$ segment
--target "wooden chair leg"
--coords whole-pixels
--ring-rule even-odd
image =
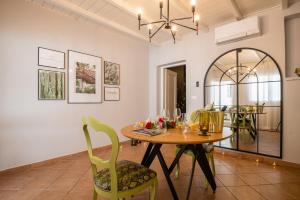
[[[157,187],[158,183],[157,182],[157,178],[156,181],[155,179],[153,183],[150,187],[150,200],[156,200],[157,196]]]
[[[180,170],[180,162],[179,160],[175,168],[175,178],[178,179],[179,178]],[[177,155],[180,149],[178,148],[176,148],[176,155]]]
[[[97,200],[97,193],[95,189],[94,188],[93,195],[93,200]]]

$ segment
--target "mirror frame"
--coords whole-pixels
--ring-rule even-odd
[[[272,60],[276,66],[278,70],[280,77],[280,88],[281,89],[280,94],[281,99],[280,100],[280,120],[281,124],[280,131],[280,154],[279,156],[266,154],[262,153],[259,153],[259,151],[253,152],[245,150],[239,149],[239,139],[238,134],[239,136],[239,131],[237,131],[237,140],[236,149],[227,147],[223,147],[220,145],[216,147],[242,152],[253,154],[277,158],[282,158],[283,132],[284,123],[283,118],[283,86],[282,81],[283,81],[282,77],[282,73],[280,68],[277,62],[272,56],[265,52],[261,50],[254,48],[247,47],[243,47],[241,48],[236,48],[225,52],[216,58],[211,64],[207,70],[205,75],[203,88],[204,94],[203,98],[204,106],[205,107],[207,102],[206,101],[206,93],[207,81],[207,77],[211,69],[214,65],[216,61],[217,61],[222,57],[227,54],[235,51],[236,53],[236,66],[238,66],[239,59],[238,52],[242,51],[243,50],[254,50],[260,52],[264,54]],[[239,106],[238,102],[236,106]],[[257,145],[260,145],[258,143],[257,141]],[[238,91],[237,90],[237,95],[238,95]],[[235,84],[238,85],[238,84],[239,83]],[[237,89],[238,90],[239,86]],[[257,147],[258,150],[258,146]]]

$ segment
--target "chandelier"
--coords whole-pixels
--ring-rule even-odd
[[[167,12],[165,16],[163,13],[163,0],[159,0],[160,16],[160,20],[147,23],[142,23],[142,10],[140,7],[138,10],[138,25],[139,31],[143,25],[148,27],[149,40],[151,43],[151,39],[163,28],[167,30],[170,30],[170,32],[173,38],[175,45],[176,39],[177,26],[178,26],[189,29],[195,31],[198,36],[198,25],[200,18],[199,14],[195,14],[195,7],[196,3],[195,0],[191,0],[191,8],[192,16],[190,17],[186,17],[171,19],[170,17],[170,13],[169,0],[167,0]],[[192,20],[194,27],[187,26],[182,24],[178,23],[178,21],[182,21],[184,20]],[[155,30],[153,30],[153,25],[155,24],[159,24],[160,26]]]

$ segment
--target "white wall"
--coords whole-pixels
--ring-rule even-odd
[[[150,114],[156,116],[157,97],[156,93],[157,73],[157,66],[163,64],[181,60],[186,60],[187,64],[187,112],[191,112],[195,109],[203,106],[203,84],[205,73],[210,65],[218,56],[227,51],[235,48],[244,47],[250,47],[259,49],[267,52],[279,63],[283,76],[285,76],[285,57],[284,15],[300,12],[300,2],[283,12],[279,8],[275,8],[263,13],[257,14],[262,17],[263,31],[263,35],[258,37],[237,42],[224,45],[215,45],[214,40],[214,30],[212,27],[208,33],[201,33],[197,36],[193,34],[185,37],[182,41],[178,41],[175,45],[170,42],[158,47],[150,47],[149,70],[149,106]],[[283,159],[291,162],[300,163],[299,147],[300,139],[299,129],[300,113],[300,81],[292,82],[284,81],[284,118],[283,153]],[[196,80],[201,83],[199,88],[195,87]]]
[[[117,131],[121,140],[125,140],[119,132],[122,127],[128,124],[147,117],[148,105],[148,46],[147,42],[137,40],[111,29],[82,21],[78,21],[55,12],[44,9],[37,5],[21,0],[0,0],[0,89],[1,93],[0,102],[0,171],[5,169],[32,163],[85,150],[85,142],[81,126],[81,116],[86,115],[93,115],[114,127]],[[37,46],[50,48],[67,52],[68,49],[84,52],[102,57],[107,60],[121,64],[121,102],[106,102],[102,104],[82,105],[69,104],[65,101],[38,101],[37,64]],[[94,137],[97,142],[95,146],[107,145],[111,142],[105,137],[100,136]]]

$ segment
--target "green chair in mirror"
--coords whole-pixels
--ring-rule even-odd
[[[212,170],[213,175],[215,175],[215,169],[213,152],[214,148],[213,143],[207,143],[202,145],[206,153],[206,156],[210,166]],[[195,123],[199,122],[199,116],[200,110],[197,110],[192,113],[190,117],[190,121],[193,123]],[[196,161],[194,154],[190,151],[189,150],[185,152],[183,152],[187,155],[188,155],[192,157],[192,170],[194,170]],[[175,174],[175,178],[179,179],[180,170],[180,166],[179,161],[177,165],[176,164]],[[180,151],[180,147],[178,144],[176,147],[176,154]],[[204,184],[207,189],[208,186],[208,182],[205,178],[205,182]]]
[[[231,129],[232,129],[234,134],[233,135],[231,138],[231,141],[233,141],[238,128],[243,131],[239,132],[240,134],[241,132],[241,140],[245,141],[244,136],[248,136],[245,134],[244,134],[244,130],[248,131],[248,132],[253,139],[253,137],[255,138],[253,131],[254,133],[254,131],[252,127],[252,119],[247,117],[250,115],[248,115],[247,108],[243,106],[239,106],[239,113],[237,113],[237,106],[234,106],[229,109],[231,124]]]
[[[150,200],[155,200],[157,193],[157,176],[156,172],[141,165],[137,163],[125,160],[117,161],[119,150],[119,140],[117,135],[113,128],[96,120],[95,118],[89,116],[88,121],[85,117],[82,119],[83,129],[87,145],[88,154],[91,164],[92,173],[93,177],[93,188],[94,186],[93,200],[96,200],[98,195],[102,197],[115,200],[120,199],[124,199],[130,197],[147,189],[151,190],[150,191]],[[94,155],[89,132],[88,127],[91,127],[95,132],[99,133],[103,133],[107,135],[110,139],[112,143],[112,148],[111,155],[109,160],[104,160]]]

